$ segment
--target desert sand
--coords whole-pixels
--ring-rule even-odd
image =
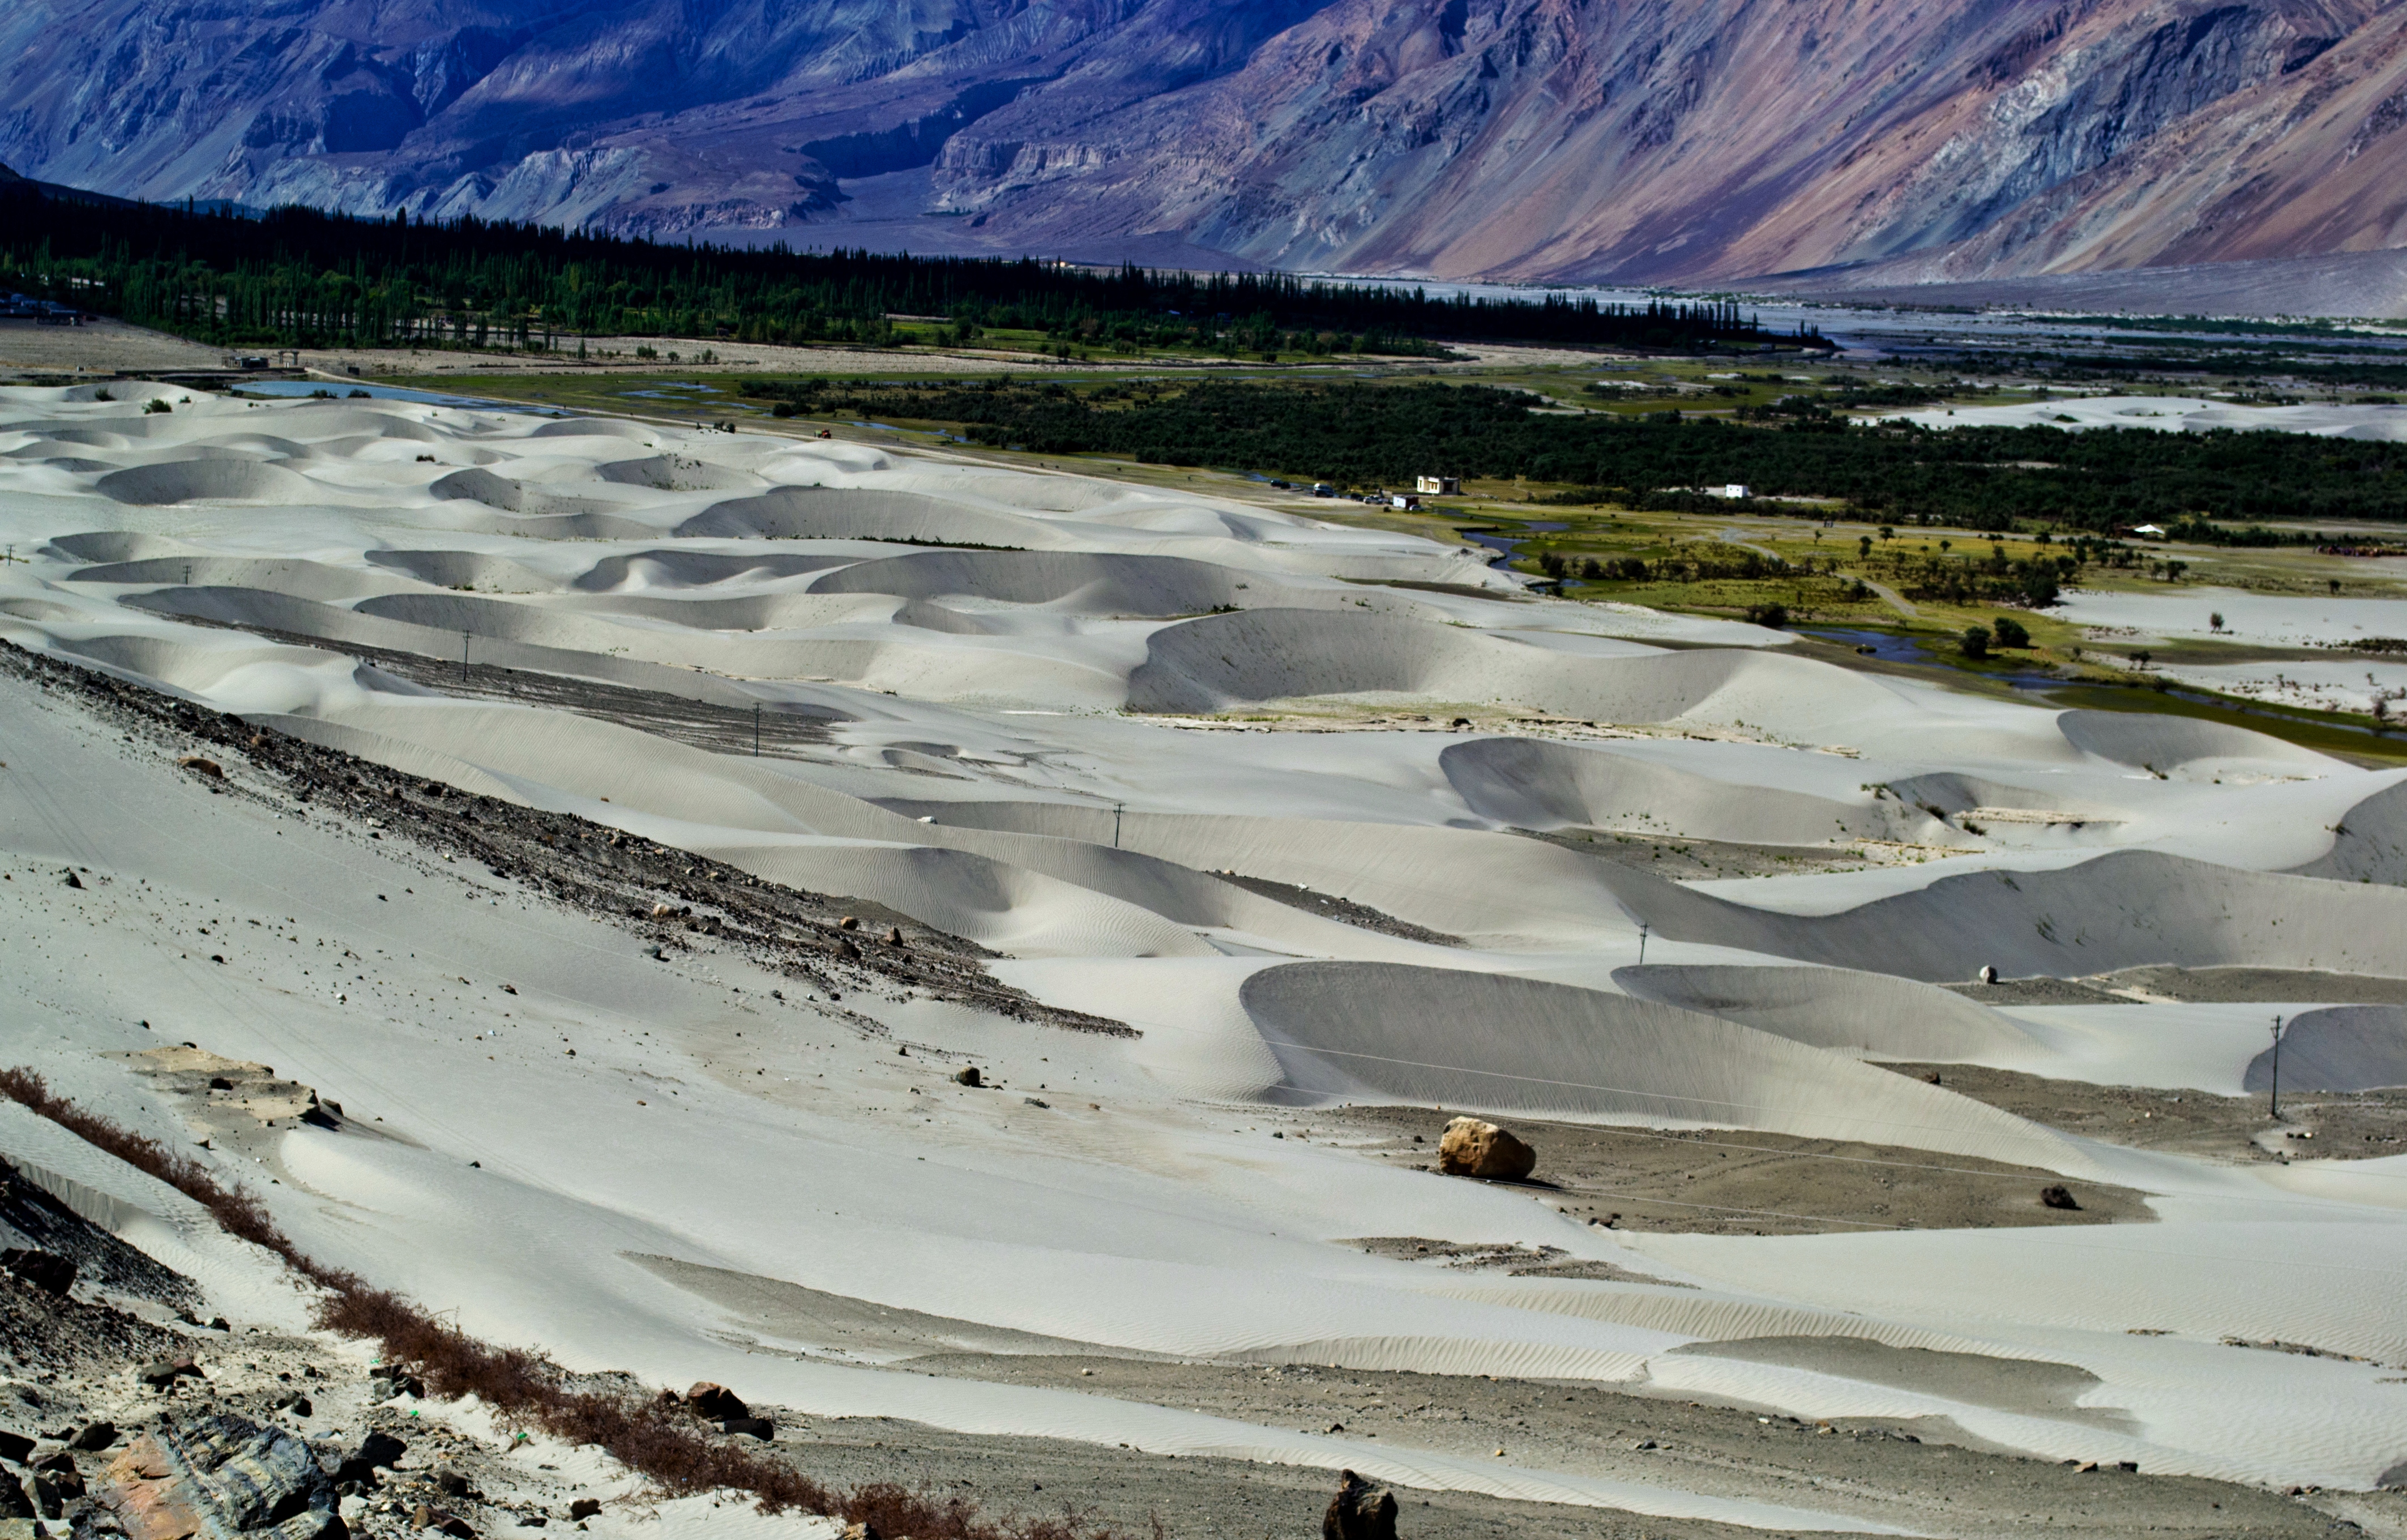
[[[2301,979],[2407,979],[2407,779],[2220,725],[1982,700],[1795,657],[1750,627],[1396,585],[1517,589],[1476,551],[1109,480],[955,464],[854,444],[377,401],[251,403],[128,385],[0,391],[0,641],[241,720],[207,775],[171,722],[118,717],[31,660],[0,674],[0,1056],[120,1120],[199,1153],[255,1190],[299,1245],[502,1340],[665,1387],[711,1378],[812,1419],[898,1419],[942,1440],[991,1437],[1369,1475],[1415,1489],[1785,1532],[1953,1533],[1944,1506],[1860,1479],[1756,1482],[1589,1438],[1351,1433],[1161,1378],[965,1371],[959,1357],[1342,1370],[1414,1385],[1547,1381],[1802,1419],[1880,1419],[1989,1453],[2343,1496],[2407,1478],[2407,1160],[2224,1157],[2072,1134],[1884,1063],[1975,1066],[2056,1081],[2252,1093],[2272,1011],[2299,1014],[2298,1091],[2407,1081],[2407,1019],[2347,988],[2262,1003],[1988,1004],[1968,981],[2154,968],[2292,970]],[[2043,1226],[1966,1199],[1941,1223],[1607,1228],[1595,1150],[1578,1189],[1445,1178],[1412,1158],[1399,1107],[1521,1119],[1756,1140],[1842,1184],[1889,1162],[2111,1189],[2110,1222]],[[1885,856],[1852,869],[1678,880],[1535,835],[1574,830]],[[107,1210],[226,1303],[297,1330],[305,1310],[145,1189]],[[774,883],[867,917],[859,965],[734,939],[733,895]],[[152,1055],[189,1043],[344,1104],[341,1129],[233,1114]],[[622,843],[690,858],[688,915],[664,925],[633,885],[605,906],[561,874],[605,870]],[[348,802],[297,789],[243,734],[341,752],[374,772]],[[541,850],[513,865],[436,837],[434,808],[480,806]],[[1430,1265],[1365,1236],[1529,1250],[1558,1264],[1531,1276]],[[0,1148],[37,1169],[83,1158],[10,1118]],[[924,954],[1024,993],[1026,1010],[947,984]]]

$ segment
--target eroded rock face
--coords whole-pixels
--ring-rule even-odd
[[[271,1537],[275,1540],[337,1540],[349,1532],[338,1515],[336,1490],[305,1443],[282,1430],[262,1427],[222,1412],[159,1425],[140,1435],[107,1467],[94,1484],[95,1511],[78,1534],[126,1536],[128,1540],[233,1540],[236,1537]]]
[[[1503,1180],[1520,1180],[1529,1176],[1535,1167],[1536,1154],[1532,1148],[1498,1125],[1462,1116],[1450,1121],[1439,1146],[1439,1170],[1446,1174]]]

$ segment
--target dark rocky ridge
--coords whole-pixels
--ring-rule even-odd
[[[1697,279],[1810,271],[1824,287],[1887,286],[2379,250],[2399,244],[2407,188],[2407,12],[2374,0],[1996,0],[1919,8],[1616,0],[1081,0],[1044,7],[969,0],[901,7],[828,0],[782,8],[668,5],[660,0],[299,1],[269,16],[176,0],[29,0],[0,14],[0,157],[28,175],[122,194],[534,219],[628,232],[1085,256],[1175,251],[1230,263],[1458,278]]]

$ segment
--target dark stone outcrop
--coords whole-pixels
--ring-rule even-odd
[[[93,1484],[93,1503],[77,1520],[77,1540],[123,1535],[128,1540],[234,1540],[237,1537],[270,1537],[274,1540],[339,1540],[349,1533],[338,1513],[335,1487],[300,1439],[279,1429],[263,1428],[233,1414],[217,1413],[163,1422],[141,1434],[108,1465]]]

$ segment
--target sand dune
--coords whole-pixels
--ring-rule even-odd
[[[1286,587],[1209,563],[1183,558],[1061,551],[943,551],[919,552],[853,564],[830,574],[812,586],[817,592],[876,592],[919,599],[968,594],[991,603],[1060,608],[1084,614],[1166,617],[1192,615],[1221,606],[1277,603]]]
[[[1776,789],[1751,788],[1744,797],[1705,777],[1611,753],[1535,740],[1492,738],[1454,745],[1440,757],[1448,781],[1476,813],[1508,825],[1537,829],[1569,826],[1634,829],[1722,840],[1823,844],[1851,838],[1895,840],[1927,837],[1938,826],[1901,788],[1899,800],[1875,800],[1868,794],[1849,803]]]
[[[2297,1015],[2286,1023],[2280,1051],[2280,1083],[2284,1090],[2353,1091],[2407,1086],[2407,1009],[2394,1006],[2353,1005],[2330,1007]],[[2246,1066],[2243,1089],[2252,1092],[2266,1091],[2274,1085],[2274,1048],[2270,1045]]]
[[[2074,1159],[2069,1141],[1961,1097],[1767,1032],[1662,1005],[1516,977],[1392,965],[1315,962],[1266,969],[1247,978],[1241,998],[1280,1059],[1292,1093],[1303,1098],[1379,1097],[1560,1117],[1641,1118],[1682,1124],[1722,1124],[1808,1136],[1899,1145],[2044,1166]]]
[[[790,487],[718,503],[678,524],[674,533],[680,537],[887,540],[903,543],[982,545],[1007,549],[1061,544],[1061,537],[1042,521],[963,506],[915,492],[866,489]]]
[[[97,401],[85,391],[9,391],[0,477],[0,637],[400,772],[574,826],[599,864],[632,837],[684,853],[678,885],[778,883],[889,920],[939,929],[1037,1001],[1128,1023],[1135,1038],[1069,1032],[884,979],[838,999],[712,932],[707,897],[631,891],[591,914],[520,874],[418,848],[402,820],[306,806],[224,744],[220,781],[63,691],[0,674],[1,1031],[59,1083],[183,1146],[183,1112],[123,1066],[157,1032],[310,1077],[402,1138],[306,1133],[223,1160],[305,1244],[488,1332],[664,1384],[731,1376],[798,1408],[1116,1444],[1143,1418],[1168,1448],[1407,1469],[1422,1480],[1798,1527],[1789,1508],[1293,1431],[1101,1398],[840,1365],[812,1353],[961,1345],[1624,1381],[1808,1414],[1946,1418],[1993,1446],[2267,1481],[2370,1485],[2407,1445],[2407,1419],[2367,1366],[2218,1347],[2226,1333],[2357,1350],[2395,1334],[2395,1175],[2385,1162],[2227,1164],[2077,1140],[1864,1060],[1977,1062],[2057,1080],[2235,1090],[2258,1084],[2257,1005],[1988,1006],[1933,987],[1977,973],[2076,977],[2153,963],[2407,978],[2407,782],[2255,734],[2149,713],[2053,712],[1792,657],[1757,627],[1498,592],[1480,557],[1444,544],[1073,474],[1022,474],[850,444],[386,402]],[[1815,1236],[1632,1234],[1581,1224],[1545,1190],[1453,1182],[1330,1131],[1348,1102],[1603,1122],[1770,1132],[2003,1161],[2155,1193],[2144,1244],[2116,1228]],[[2397,1085],[2407,1074],[2400,1009],[2301,1000],[2284,1056],[2285,1087]],[[1360,1251],[1365,1234],[1543,1248],[1603,1277],[1478,1278]],[[1790,875],[1668,878],[1644,850],[1709,841]],[[724,1338],[737,1296],[786,1323],[749,1353]]]
[[[2154,963],[2317,968],[2395,977],[2407,972],[2407,956],[2395,944],[2407,931],[2407,892],[2330,881],[2243,871],[2152,852],[2119,851],[2055,871],[1996,871],[1944,877],[1918,890],[1826,916],[1775,914],[1676,889],[1636,871],[1604,877],[1618,895],[1669,935],[1931,981],[1967,980],[1989,964],[2009,975],[2079,976]]]
[[[1633,995],[1735,1021],[1798,1042],[1845,1053],[1916,1062],[1973,1060],[2032,1048],[2031,1035],[2013,1020],[1944,990],[1877,973],[1830,968],[1648,965],[1617,969],[1612,981]]]
[[[2398,886],[2407,883],[2407,778],[2402,778],[2350,807],[2334,827],[2332,846],[2328,855],[2297,869],[2299,875]]]
[[[319,491],[305,478],[279,465],[246,459],[184,459],[110,472],[94,482],[95,491],[119,503],[146,506],[169,505],[204,501],[297,503],[310,500]]]

